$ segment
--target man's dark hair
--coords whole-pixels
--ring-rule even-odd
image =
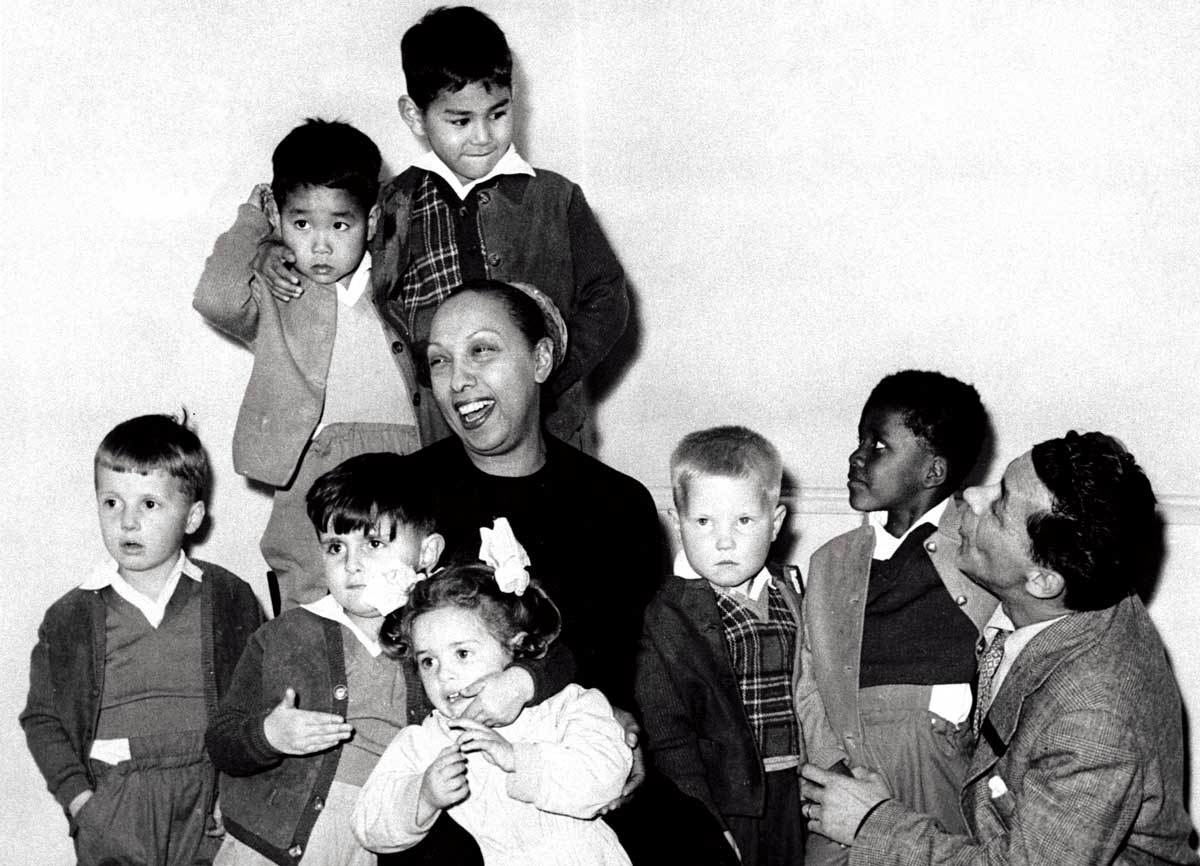
[[[317,532],[328,531],[338,534],[369,531],[385,520],[390,521],[391,538],[395,538],[397,526],[413,527],[425,535],[435,530],[435,503],[428,485],[411,483],[412,473],[406,470],[404,458],[393,453],[379,452],[363,454],[350,458],[318,477],[306,495],[307,512]]]
[[[473,83],[479,82],[489,93],[494,88],[512,88],[512,58],[504,33],[489,16],[471,6],[436,7],[406,31],[401,42],[402,67],[406,78],[408,95],[422,112],[444,91],[456,92]]]
[[[948,463],[947,478],[943,488],[949,493],[954,492],[973,468],[980,455],[987,433],[987,416],[977,390],[971,385],[936,371],[906,370],[885,376],[871,392],[864,407],[890,408],[900,414],[906,427],[916,436],[923,440],[933,453],[944,458]]]
[[[1066,583],[1064,605],[1073,611],[1096,610],[1111,606],[1134,590],[1143,555],[1155,529],[1155,498],[1149,482],[1135,459],[1115,438],[1098,432],[1080,434],[1071,430],[1065,437],[1035,444],[1031,453],[1034,470],[1053,498],[1053,508],[1030,516],[1026,522],[1033,562],[1060,573]]]
[[[310,118],[287,134],[277,146],[272,157],[273,170],[272,191],[277,207],[282,211],[290,194],[302,187],[322,187],[345,190],[366,213],[374,206],[378,193],[382,159],[378,148],[369,136],[347,123]]]

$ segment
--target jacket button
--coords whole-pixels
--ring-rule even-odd
[[[486,191],[480,191],[478,198],[480,204],[485,205],[489,203],[491,198],[490,192]]]
[[[848,673],[852,673],[853,669],[852,665],[848,664],[844,666],[844,671]]]
[[[937,551],[937,542],[931,539],[925,542],[925,546],[926,550],[932,553]]]
[[[290,847],[287,852],[289,857],[296,858],[300,858],[303,853],[303,847],[297,844]]]
[[[314,799],[312,806],[315,812],[320,812],[323,808],[324,804],[322,799],[318,797],[319,798]]]
[[[468,211],[467,207],[463,206],[459,208],[459,216],[465,218],[467,215]]]
[[[334,688],[333,694],[334,698],[339,701],[346,700],[349,691],[345,685],[339,685]]]
[[[421,397],[420,393],[415,393],[413,396],[413,405],[419,407],[421,402]]]
[[[853,604],[857,604],[859,600],[859,597],[855,596],[853,596],[849,598],[849,603],[853,605]]]
[[[501,260],[501,256],[497,253],[493,253],[489,255],[488,260],[490,265],[495,266],[499,265]]]
[[[964,606],[967,602],[967,596],[959,594],[955,599],[955,603],[959,606]]]
[[[400,340],[392,341],[391,349],[394,354],[398,354],[403,353],[404,349],[404,345]]]

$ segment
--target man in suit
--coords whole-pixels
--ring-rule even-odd
[[[1183,804],[1184,755],[1179,692],[1156,632],[1133,588],[1139,559],[1156,529],[1153,492],[1132,455],[1110,436],[1072,433],[1040,444],[1010,463],[999,486],[968,489],[957,564],[969,577],[995,594],[1002,602],[985,629],[988,646],[982,653],[974,724],[979,736],[960,799],[968,835],[947,834],[938,822],[895,801],[880,775],[860,767],[850,779],[809,765],[804,768],[805,813],[810,829],[851,847],[850,864],[912,866],[919,864],[1200,864],[1189,844],[1191,826]]]

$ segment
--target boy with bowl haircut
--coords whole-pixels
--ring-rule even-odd
[[[848,488],[851,508],[868,514],[863,526],[830,540],[812,555],[804,605],[808,639],[805,675],[813,678],[851,765],[877,768],[888,780],[896,797],[914,809],[937,816],[949,832],[964,832],[958,799],[972,744],[970,719],[978,637],[998,601],[957,569],[959,511],[953,496],[978,460],[988,425],[979,395],[972,386],[937,372],[906,370],[886,376],[874,387],[860,415],[857,446],[849,457]]]
[[[798,766],[807,760],[825,767],[843,757],[827,724],[818,694],[801,690],[799,664],[804,635],[795,568],[782,577],[767,570],[767,556],[787,513],[779,498],[783,467],[777,450],[764,437],[743,427],[729,426],[698,431],[685,436],[670,457],[675,509],[670,512],[683,544],[673,571],[646,610],[634,684],[652,762],[685,793],[703,802],[721,825],[743,864],[803,864],[804,835],[800,812]]]
[[[434,531],[433,500],[428,488],[407,483],[398,454],[371,453],[355,456],[319,477],[307,495],[307,510],[320,541],[328,593],[320,599],[286,611],[254,633],[206,737],[213,763],[222,771],[222,809],[228,836],[215,862],[219,866],[246,866],[271,863],[323,866],[366,866],[376,859],[354,839],[349,820],[360,788],[399,728],[419,721],[431,710],[414,670],[381,654],[378,632],[386,614],[403,604],[412,585],[435,566],[443,548],[442,536]]]
[[[211,469],[197,435],[168,415],[147,415],[124,421],[104,436],[93,462],[102,539],[109,555],[76,587],[54,603],[45,615],[32,656],[28,702],[20,718],[30,750],[52,793],[66,812],[79,863],[150,862],[172,866],[209,861],[215,848],[215,772],[204,751],[203,732],[229,682],[242,649],[263,619],[251,587],[223,568],[186,557],[181,545],[203,522]]]
[[[273,184],[256,187],[232,228],[218,239],[194,294],[193,305],[212,325],[245,343],[256,356],[234,432],[233,456],[236,472],[275,488],[272,512],[260,543],[263,556],[278,578],[284,608],[317,599],[325,592],[320,553],[305,511],[304,495],[317,477],[350,456],[373,451],[407,453],[419,447],[413,401],[418,395],[412,365],[371,287],[372,259],[366,249],[380,215],[376,202],[382,158],[371,139],[349,124],[312,119],[288,133],[273,152]],[[289,273],[299,282],[297,295],[282,293],[255,276],[252,265],[261,243],[275,237],[290,253]]]
[[[429,152],[387,184],[380,194],[380,224],[370,247],[375,260],[371,282],[398,312],[397,326],[412,345],[426,340],[434,309],[458,285],[477,278],[532,284],[550,297],[566,319],[571,337],[566,356],[548,382],[546,430],[589,453],[594,450],[594,432],[585,379],[608,354],[624,331],[630,307],[623,270],[579,187],[557,173],[531,167],[513,146],[515,99],[512,84],[512,58],[504,33],[491,18],[471,6],[433,8],[403,35],[401,51],[408,92],[399,99],[401,118],[418,139],[429,146]],[[427,392],[418,407],[425,445],[450,433]],[[262,267],[283,293],[294,288],[277,251]]]

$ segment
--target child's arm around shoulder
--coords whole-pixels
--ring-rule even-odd
[[[260,183],[252,193],[249,201],[239,206],[236,219],[232,227],[218,237],[194,293],[193,306],[208,322],[228,334],[250,345],[256,337],[260,304],[267,294],[254,272],[254,263],[261,243],[270,237],[272,230],[265,204],[267,194]]]
[[[29,749],[52,794],[66,812],[78,795],[91,790],[85,760],[69,733],[62,712],[63,703],[76,703],[76,696],[61,688],[56,676],[63,673],[56,663],[59,659],[54,645],[66,639],[90,642],[91,619],[87,614],[89,595],[76,589],[57,601],[47,612],[38,630],[38,638],[31,655],[30,684],[26,706],[20,716]],[[79,693],[77,709],[81,711],[87,695],[91,694],[95,683],[80,681],[69,684]],[[73,653],[73,657],[82,657],[82,653]]]
[[[620,795],[632,765],[632,751],[625,742],[624,729],[615,719],[611,705],[600,691],[571,684],[538,707],[525,711],[544,714],[551,738],[512,742],[515,769],[507,778],[506,788],[510,796],[519,801],[532,803],[540,810],[582,818],[591,818]]]

